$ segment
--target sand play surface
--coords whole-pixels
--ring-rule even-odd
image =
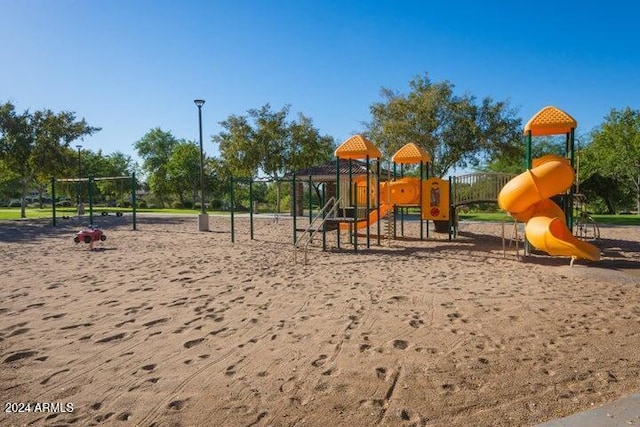
[[[292,263],[291,219],[256,219],[255,240],[250,241],[248,219],[237,218],[236,243],[231,243],[228,218],[210,216],[211,233],[198,232],[196,215],[188,218],[139,216],[138,231],[131,231],[130,217],[97,217],[108,238],[92,251],[72,241],[79,224],[69,219],[54,229],[45,222],[0,223],[0,391],[3,403],[0,426],[39,425],[236,426],[528,426],[591,408],[640,390],[640,229],[636,227],[602,227],[601,233],[602,262],[577,261],[571,268],[568,259],[537,255],[518,261],[512,246],[503,258],[500,224],[461,223],[459,237],[453,241],[432,232],[428,241],[406,239],[366,249],[363,237],[360,252],[310,250],[308,266]],[[50,403],[58,412],[6,413],[19,402]],[[406,223],[405,236],[418,237],[418,232]]]

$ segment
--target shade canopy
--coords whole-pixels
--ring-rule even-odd
[[[567,134],[573,129],[577,128],[577,121],[571,116],[565,112],[553,106],[547,106],[534,115],[525,125],[524,132],[526,134],[530,132],[532,136],[539,136],[552,135]]]
[[[427,163],[431,162],[431,157],[423,148],[412,142],[406,144],[395,153],[392,157],[392,162],[400,164],[412,164]]]
[[[368,139],[361,135],[354,135],[343,142],[335,151],[335,156],[341,159],[365,159],[367,156],[371,159],[375,158],[377,159],[381,157],[380,151]]]

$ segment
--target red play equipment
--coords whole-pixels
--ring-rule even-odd
[[[89,250],[93,249],[94,242],[99,241],[106,241],[106,236],[100,228],[96,226],[91,225],[88,227],[84,228],[78,232],[74,238],[74,241],[76,244],[82,242],[86,243],[90,245]]]

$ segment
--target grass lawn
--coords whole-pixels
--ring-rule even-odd
[[[640,225],[640,215],[595,215],[591,215],[598,224],[619,225]],[[511,221],[510,217],[504,213],[500,212],[495,212],[491,213],[459,213],[460,220],[484,221]],[[199,210],[189,209],[138,209],[137,212],[142,213],[148,212],[153,213],[195,215],[199,213]],[[27,208],[26,211],[27,218],[52,218],[51,208],[40,209],[32,208]],[[0,208],[0,220],[16,220],[20,219],[20,208]],[[104,211],[112,213],[119,212],[131,212],[131,209],[110,208],[96,207],[94,210],[94,215],[99,216]],[[56,217],[71,216],[76,214],[75,208],[56,208]],[[208,211],[211,214],[229,214],[229,212]],[[85,209],[85,215],[88,215],[88,209]]]

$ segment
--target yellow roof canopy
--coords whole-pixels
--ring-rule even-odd
[[[539,136],[565,134],[569,133],[573,129],[577,128],[577,121],[571,116],[565,112],[553,106],[547,106],[534,115],[526,124],[524,130],[524,134],[531,132],[531,136]]]
[[[392,162],[400,164],[418,164],[422,162],[427,163],[431,162],[431,157],[423,148],[412,142],[406,144],[395,153],[392,157]]]
[[[373,143],[363,136],[358,134],[351,137],[344,141],[335,151],[335,156],[342,159],[363,159],[369,156],[369,158],[381,158],[381,153],[373,144]]]

